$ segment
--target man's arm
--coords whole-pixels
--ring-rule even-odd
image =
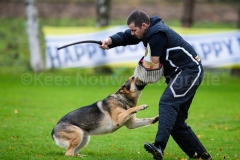
[[[159,63],[160,63],[160,58],[163,54],[165,51],[165,46],[167,42],[167,38],[165,34],[166,33],[160,32],[157,33],[151,36],[150,41],[149,39],[149,43],[151,50],[151,58],[152,62],[156,64]]]
[[[100,48],[105,49],[112,48],[118,46],[124,46],[129,45],[138,44],[141,40],[137,38],[138,37],[132,35],[130,30],[129,29],[124,32],[119,32],[113,35],[102,40],[102,45],[99,46]]]

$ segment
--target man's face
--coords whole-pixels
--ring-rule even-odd
[[[128,26],[131,31],[131,34],[135,36],[139,39],[142,39],[144,36],[146,32],[146,27],[144,27],[144,23],[141,27],[136,27],[134,23],[132,23],[129,25]]]

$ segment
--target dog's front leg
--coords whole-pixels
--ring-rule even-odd
[[[116,126],[120,126],[124,125],[126,121],[127,121],[131,118],[133,114],[137,113],[138,111],[146,109],[146,108],[149,106],[145,104],[143,105],[142,105],[135,107],[129,109],[122,112],[118,115],[117,122]]]
[[[132,129],[140,127],[145,126],[156,123],[157,121],[158,123],[159,116],[158,116],[151,118],[140,118],[142,119],[136,118],[136,115],[135,115],[132,117],[127,121],[126,120],[125,126],[130,129]]]

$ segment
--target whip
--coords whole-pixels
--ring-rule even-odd
[[[73,43],[67,45],[61,46],[63,47],[58,47],[57,50],[59,50],[63,48],[67,48],[66,47],[78,44],[87,43],[95,43],[100,45],[103,43],[101,41],[91,40],[84,40],[86,41],[81,41]]]

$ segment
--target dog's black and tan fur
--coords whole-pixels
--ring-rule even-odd
[[[70,156],[78,155],[79,150],[84,147],[88,143],[90,139],[90,135],[99,135],[113,132],[125,125],[127,128],[132,129],[152,124],[158,121],[158,116],[152,118],[148,118],[140,119],[136,118],[136,114],[138,111],[146,109],[149,106],[145,105],[136,106],[142,90],[145,85],[141,86],[135,84],[136,80],[133,76],[126,81],[124,85],[120,87],[118,91],[114,94],[112,94],[100,101],[98,101],[90,105],[79,108],[67,114],[61,118],[52,131],[52,136],[57,145],[66,149],[65,155]]]

